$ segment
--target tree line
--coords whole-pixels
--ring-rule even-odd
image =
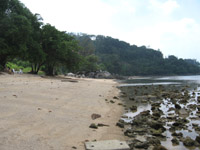
[[[107,37],[99,35],[98,36],[83,34],[77,34],[60,31],[50,24],[44,24],[42,18],[39,14],[34,14],[25,6],[17,0],[1,0],[0,7],[0,70],[3,70],[11,62],[16,64],[20,64],[24,66],[30,66],[30,72],[36,74],[41,70],[45,72],[48,75],[53,75],[58,73],[73,72],[75,73],[79,71],[86,72],[101,70],[106,70],[114,74],[127,75],[150,75],[183,74],[196,74],[200,73],[199,63],[197,61],[189,59],[186,60],[180,59],[174,56],[170,56],[166,58],[163,58],[163,54],[157,50],[146,48],[145,46],[139,47],[135,45],[131,45],[123,41],[120,41],[111,37]]]
[[[126,75],[130,76],[133,75],[183,75],[196,74],[200,74],[200,64],[198,61],[191,59],[180,59],[175,56],[171,55],[164,59],[162,52],[160,50],[156,50],[143,46],[139,47],[135,45],[131,45],[123,41],[106,36],[98,35],[97,36],[84,34],[76,34],[75,37],[81,42],[88,38],[88,42],[87,46],[91,45],[94,49],[93,53],[98,57],[99,61],[98,61],[104,69],[110,72],[115,74]],[[82,47],[86,47],[84,44]]]

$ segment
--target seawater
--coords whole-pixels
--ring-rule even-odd
[[[129,79],[127,80],[122,81],[122,84],[119,86],[131,86],[154,85],[171,85],[175,84],[173,85],[180,84],[200,84],[200,75],[195,75],[191,76],[170,76],[154,77],[142,77],[140,78],[138,77],[134,79],[134,77],[129,77]]]

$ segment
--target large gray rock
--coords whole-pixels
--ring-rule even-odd
[[[112,76],[109,72],[105,71],[98,71],[100,72],[96,72],[95,78],[112,78]]]
[[[71,77],[75,77],[75,74],[71,73],[67,73],[66,75]]]

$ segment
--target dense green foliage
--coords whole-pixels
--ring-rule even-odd
[[[42,31],[42,49],[43,49],[46,56],[46,58],[44,62],[45,66],[45,72],[49,75],[53,75],[54,73],[55,67],[58,67],[63,65],[68,67],[68,69],[73,70],[74,70],[78,63],[79,57],[77,52],[78,50],[78,46],[76,42],[76,41],[73,40],[73,37],[63,32],[58,31],[56,28],[51,26],[52,25],[46,24],[48,25],[43,26]]]
[[[20,69],[23,70],[24,73],[30,72],[31,70],[30,63],[28,61],[24,61],[15,59],[13,60],[11,61],[13,62],[8,62],[6,65],[7,68],[11,68],[16,70],[14,71],[19,71]]]
[[[14,58],[22,55],[26,50],[26,44],[28,40],[29,35],[31,31],[31,25],[29,21],[31,14],[29,10],[27,9],[20,3],[16,0],[4,0],[1,2],[0,15],[0,64],[1,66],[5,66],[6,62]]]
[[[101,70],[105,70],[105,68],[103,64],[99,62],[99,57],[95,55],[95,46],[89,35],[85,34],[78,34],[76,35],[72,33],[71,35],[75,37],[79,43],[79,53],[82,60],[79,65],[79,67],[78,71],[90,72],[93,71]]]
[[[13,60],[17,58],[19,60],[28,61],[31,68],[31,72],[37,74],[43,65],[43,70],[49,75],[53,75],[59,67],[65,67],[69,70],[75,70],[79,64],[80,58],[78,54],[78,44],[73,37],[69,35],[64,32],[59,31],[54,27],[48,24],[43,26],[42,19],[39,14],[33,14],[21,3],[17,0],[2,0],[0,6],[0,69],[5,68],[7,63],[8,63],[7,67],[13,67]],[[12,62],[10,66],[8,62]]]
[[[177,75],[196,74],[200,74],[200,69],[199,64],[197,61],[189,59],[186,60],[180,59],[174,56],[168,56],[168,58],[163,58],[163,54],[158,50],[151,49],[144,46],[138,47],[135,45],[131,45],[123,41],[119,41],[118,39],[114,39],[110,37],[100,36],[87,35],[83,34],[80,39],[79,34],[77,40],[81,41],[85,37],[90,37],[90,41],[90,45],[94,45],[94,51],[95,55],[99,57],[99,63],[102,63],[106,70],[112,73],[124,75]]]

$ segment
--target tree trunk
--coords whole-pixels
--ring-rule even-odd
[[[0,67],[1,65],[4,70],[6,68],[7,58],[2,56],[1,58],[0,56]]]
[[[32,64],[31,67],[31,73],[34,73],[34,69],[32,68],[34,68],[34,64]]]
[[[54,74],[54,67],[50,65],[48,67],[47,65],[46,75],[53,76]]]
[[[43,64],[44,63],[40,64],[37,65],[36,73],[37,75],[40,69]]]

